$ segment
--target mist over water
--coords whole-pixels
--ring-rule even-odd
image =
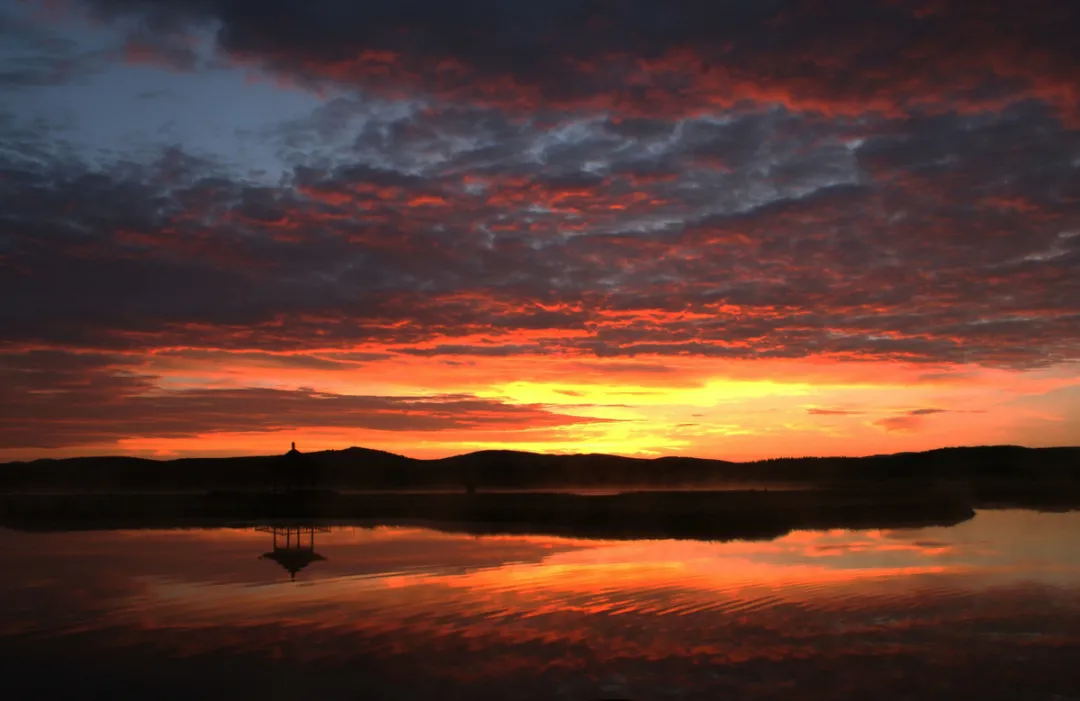
[[[7,574],[0,580],[0,687],[17,692],[12,698],[53,697],[163,698],[494,699],[777,699],[881,698],[1080,699],[1080,679],[1072,672],[1080,655],[1080,550],[1069,536],[1080,531],[1080,512],[981,511],[973,520],[949,528],[855,531],[796,531],[772,541],[608,541],[538,536],[472,536],[417,528],[338,526],[327,529],[256,528],[32,533],[0,530]]]

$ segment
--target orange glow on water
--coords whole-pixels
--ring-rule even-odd
[[[1080,615],[1080,560],[1069,542],[1078,513],[984,512],[958,527],[909,530],[795,532],[772,541],[713,543],[694,541],[595,541],[542,536],[468,536],[411,528],[337,528],[315,536],[315,548],[324,558],[302,571],[294,583],[276,564],[252,556],[269,548],[270,536],[250,529],[23,534],[0,531],[0,543],[23,565],[0,584],[0,592],[13,602],[31,581],[59,617],[31,607],[12,607],[0,616],[0,642],[20,636],[32,647],[65,636],[93,636],[106,651],[144,644],[169,657],[252,655],[273,661],[287,647],[289,663],[340,664],[359,659],[410,660],[418,672],[451,678],[464,685],[542,670],[563,674],[601,664],[632,664],[638,672],[652,664],[706,665],[818,660],[826,666],[845,654],[901,659],[908,650],[945,649],[960,637],[970,637],[970,654],[988,654],[973,631],[1008,627],[1015,616],[1027,630],[1043,625],[1039,646],[1067,646],[1080,642],[1063,627]],[[61,569],[80,574],[63,582],[54,576]],[[571,652],[584,644],[590,655]]]

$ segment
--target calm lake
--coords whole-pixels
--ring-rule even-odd
[[[603,541],[538,536],[475,536],[404,527],[257,528],[30,533],[0,530],[3,570],[0,585],[0,698],[217,699],[925,699],[1080,699],[1080,512],[985,511],[955,527],[905,530],[798,532],[761,542]]]

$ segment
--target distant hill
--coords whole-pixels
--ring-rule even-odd
[[[306,472],[319,488],[340,490],[461,488],[471,484],[481,488],[523,489],[632,487],[659,488],[729,485],[733,483],[827,485],[882,482],[1016,480],[1041,482],[1080,479],[1080,448],[1027,448],[1012,446],[946,448],[924,452],[853,458],[784,458],[742,463],[684,457],[646,459],[599,454],[555,455],[508,451],[484,451],[432,460],[419,460],[383,451],[361,448],[277,456],[183,459],[164,461],[127,457],[90,457],[0,464],[0,491],[194,491],[263,489],[284,468]]]

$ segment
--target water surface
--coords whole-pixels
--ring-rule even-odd
[[[1080,545],[1080,513],[985,511],[957,527],[908,530],[797,532],[766,542],[602,541],[540,536],[468,536],[418,528],[337,526],[301,531],[265,528],[30,533],[0,530],[0,548],[6,564],[0,586],[0,691],[7,697],[99,698],[554,699],[1080,699]]]

